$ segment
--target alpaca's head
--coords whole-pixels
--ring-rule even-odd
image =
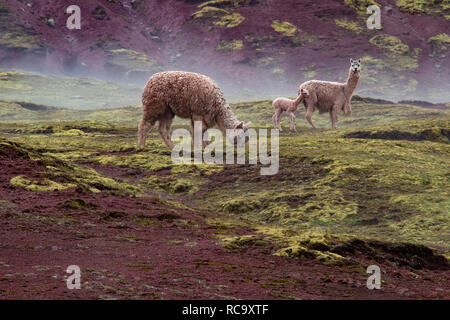
[[[300,93],[303,97],[304,98],[308,98],[309,96],[309,91],[305,89],[302,88]]]
[[[235,128],[231,130],[227,130],[228,132],[227,136],[231,142],[239,144],[244,144],[248,142],[249,138],[248,133],[248,129],[251,123],[252,122],[248,122],[244,124],[245,123],[240,121],[233,127]]]
[[[359,76],[361,69],[361,61],[360,59],[356,60],[353,60],[353,58],[350,59],[351,66],[350,67],[350,72],[351,70],[352,74],[357,75]]]

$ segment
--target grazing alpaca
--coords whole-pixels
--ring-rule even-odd
[[[295,117],[294,113],[297,109],[298,105],[304,100],[304,98],[308,97],[309,95],[308,91],[304,89],[301,89],[300,94],[295,100],[291,100],[286,98],[281,97],[274,100],[272,104],[273,108],[274,108],[275,112],[272,118],[274,128],[282,131],[280,123],[280,116],[284,110],[290,118],[290,131],[296,131],[295,124]]]
[[[331,82],[314,80],[308,81],[299,86],[299,93],[303,89],[308,90],[310,96],[303,100],[306,111],[306,118],[313,128],[316,128],[312,116],[313,112],[317,108],[321,114],[329,111],[333,129],[337,128],[338,119],[337,115],[339,110],[343,110],[346,116],[351,116],[351,109],[350,100],[360,77],[361,64],[360,60],[356,60],[350,59],[351,64],[347,81],[344,83]]]
[[[208,128],[217,124],[222,132],[226,133],[226,129],[242,129],[246,131],[250,123],[245,124],[242,122],[238,121],[231,108],[226,102],[222,92],[215,82],[207,76],[195,73],[177,71],[157,73],[150,78],[145,86],[142,98],[143,106],[143,115],[139,126],[138,135],[138,143],[141,150],[145,147],[146,136],[157,120],[159,123],[159,132],[163,140],[170,149],[175,146],[170,137],[170,129],[172,121],[175,115],[181,118],[191,119],[191,126],[192,134],[194,131],[194,121],[202,121],[202,135]]]

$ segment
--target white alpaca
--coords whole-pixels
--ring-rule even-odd
[[[295,124],[295,117],[294,113],[297,109],[298,105],[309,95],[308,91],[305,89],[301,89],[300,94],[295,100],[291,100],[286,98],[280,97],[274,100],[272,104],[273,108],[274,108],[275,112],[272,118],[274,128],[282,131],[280,123],[280,117],[284,110],[290,118],[290,131],[296,131]]]
[[[329,111],[333,129],[337,128],[338,119],[337,115],[339,110],[343,110],[345,115],[350,116],[351,114],[351,109],[350,100],[359,80],[360,76],[361,64],[360,60],[356,60],[350,59],[351,64],[347,80],[345,83],[341,83],[315,80],[308,81],[299,86],[299,93],[305,89],[309,91],[309,96],[303,100],[306,111],[306,119],[312,126],[314,129],[316,127],[312,119],[312,115],[316,107],[321,114]]]
[[[164,72],[153,75],[148,81],[145,87],[142,98],[143,106],[143,115],[139,126],[138,139],[139,148],[144,149],[147,134],[157,120],[159,123],[159,132],[163,140],[171,150],[174,146],[170,136],[170,129],[172,121],[175,115],[181,118],[186,118],[191,120],[191,128],[194,133],[194,121],[202,121],[202,134],[209,128],[217,124],[221,131],[226,134],[227,129],[241,129],[247,131],[250,122],[245,124],[237,119],[231,108],[226,102],[222,92],[215,82],[210,77],[195,73],[176,71]],[[232,136],[227,136],[231,139],[236,138]],[[207,146],[204,140],[202,145]]]

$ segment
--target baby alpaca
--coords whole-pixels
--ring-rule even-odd
[[[297,109],[298,106],[304,99],[310,95],[306,89],[300,89],[300,95],[295,100],[291,100],[286,98],[281,97],[274,100],[272,104],[273,108],[274,108],[275,112],[272,118],[274,128],[282,131],[280,123],[280,117],[284,110],[290,118],[290,131],[296,131],[295,124],[295,117],[294,113]]]
[[[217,124],[221,131],[226,134],[227,129],[242,129],[246,132],[250,123],[245,124],[237,119],[229,105],[226,102],[222,92],[215,82],[207,76],[195,73],[176,71],[158,73],[152,76],[148,81],[144,89],[142,98],[143,106],[143,115],[139,126],[138,135],[138,143],[141,150],[145,147],[146,136],[157,120],[159,123],[159,132],[163,140],[168,147],[171,149],[175,146],[170,137],[170,129],[172,121],[175,115],[191,120],[191,129],[194,134],[194,121],[202,121],[202,135],[209,128]],[[237,138],[237,133],[233,136],[227,136],[231,139]],[[204,147],[207,142],[203,142]]]
[[[316,128],[311,116],[316,108],[322,113],[329,112],[333,129],[337,128],[338,119],[337,115],[339,110],[343,110],[345,116],[351,116],[351,107],[350,103],[351,97],[356,87],[360,77],[361,61],[350,59],[351,64],[347,80],[345,83],[341,83],[315,80],[308,81],[299,86],[299,92],[304,89],[308,90],[310,96],[303,100],[306,111],[306,118],[313,128]]]

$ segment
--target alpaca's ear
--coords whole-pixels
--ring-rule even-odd
[[[235,129],[242,129],[244,125],[244,124],[245,123],[241,122],[235,126]]]
[[[244,125],[244,128],[246,129],[251,125],[251,121],[250,121],[248,122]]]
[[[353,63],[353,59],[351,58],[350,57],[350,62]]]
[[[360,64],[361,63],[361,59],[358,59],[358,63]]]

